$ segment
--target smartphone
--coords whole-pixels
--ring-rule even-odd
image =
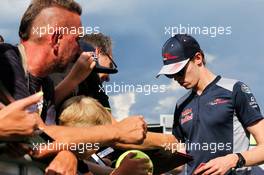
[[[101,166],[106,166],[106,163],[102,160],[104,159],[100,158],[97,154],[92,154],[91,156],[94,160],[95,162]]]

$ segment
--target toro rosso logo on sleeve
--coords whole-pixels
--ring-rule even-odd
[[[181,114],[181,119],[180,120],[181,124],[183,124],[193,119],[193,113],[191,108],[187,108],[189,109],[185,109]]]

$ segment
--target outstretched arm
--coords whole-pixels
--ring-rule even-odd
[[[142,116],[132,116],[134,117],[129,117],[121,121],[114,124],[97,126],[86,128],[87,127],[80,128],[74,127],[54,126],[56,125],[50,126],[43,126],[43,130],[55,140],[59,143],[73,144],[84,143],[99,143],[101,147],[101,145],[105,145],[114,144],[115,142],[139,144],[142,143],[146,136],[146,124]]]
[[[146,137],[143,143],[141,144],[128,144],[116,143],[115,146],[116,147],[120,149],[137,149],[144,150],[159,149],[163,148],[168,144],[172,145],[170,144],[174,143],[172,144],[178,143],[178,140],[171,134],[166,134],[150,132],[147,132]],[[112,122],[113,124],[117,122],[113,116],[112,117]]]
[[[173,144],[178,143],[177,139],[173,135],[169,134],[156,133],[152,132],[147,132],[146,137],[143,143],[138,145],[136,144],[126,144],[118,143],[114,146],[120,149],[133,149],[146,150],[157,149],[161,149],[165,147],[166,145],[170,145]]]

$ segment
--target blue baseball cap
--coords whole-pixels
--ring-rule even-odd
[[[183,69],[190,59],[198,52],[202,52],[198,43],[192,36],[185,34],[177,34],[166,41],[162,48],[163,66],[157,76],[157,79],[161,74],[170,75],[178,73],[181,69]]]

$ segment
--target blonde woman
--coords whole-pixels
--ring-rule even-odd
[[[82,96],[76,96],[67,100],[62,106],[62,111],[59,118],[60,125],[68,126],[73,127],[91,127],[97,125],[103,125],[112,123],[112,117],[110,113],[96,100],[90,97]],[[103,167],[91,162],[86,161],[91,171],[88,175],[92,174],[92,172],[98,175],[107,175],[111,173],[113,175],[146,175],[148,174],[146,170],[149,166],[147,159],[132,159],[135,155],[130,153],[124,160],[120,166],[120,167],[114,170],[109,167]],[[95,151],[86,150],[80,157],[85,160],[87,160]]]

